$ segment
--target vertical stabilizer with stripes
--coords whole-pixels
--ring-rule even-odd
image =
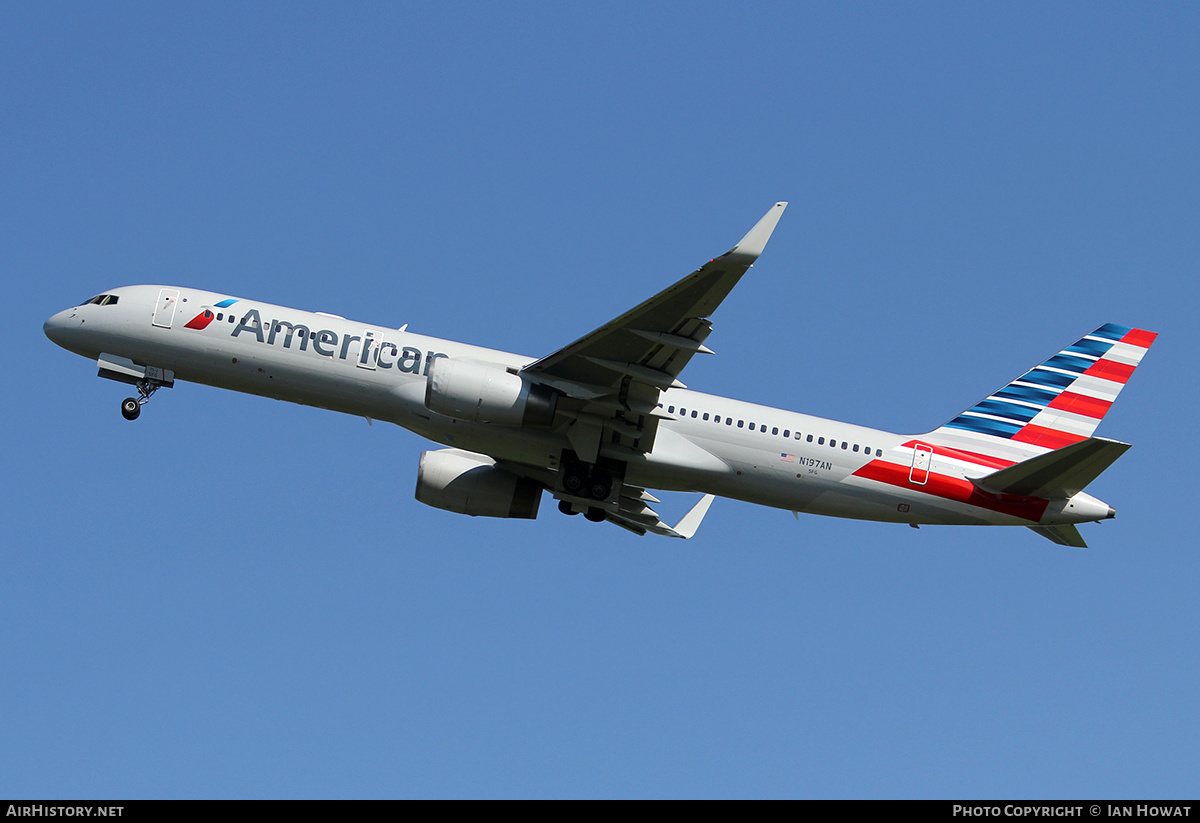
[[[1018,462],[1089,438],[1157,336],[1152,332],[1110,324],[1105,324],[965,411],[926,437],[932,443]]]

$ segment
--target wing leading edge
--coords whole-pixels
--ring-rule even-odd
[[[568,402],[559,406],[572,420],[567,434],[582,460],[595,461],[601,442],[616,442],[644,452],[651,449],[660,412],[656,409],[661,390],[682,386],[677,377],[696,353],[712,353],[703,344],[712,328],[708,319],[762,252],[788,203],[777,202],[733,248],[624,314],[565,347],[523,368],[522,375],[560,390]]]

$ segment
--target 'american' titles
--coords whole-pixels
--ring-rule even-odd
[[[238,322],[230,336],[235,338],[244,332],[251,333],[260,344],[273,345],[281,338],[283,348],[291,349],[294,339],[298,338],[298,349],[305,352],[309,349],[321,356],[346,360],[350,357],[350,345],[358,340],[362,343],[357,359],[361,365],[373,364],[381,369],[395,368],[401,372],[427,375],[433,359],[449,356],[443,353],[430,351],[425,352],[409,346],[401,347],[391,341],[380,341],[372,331],[365,332],[364,336],[346,335],[340,338],[336,332],[327,329],[313,330],[304,325],[280,320],[271,320],[264,333],[264,325],[257,309],[250,309]]]

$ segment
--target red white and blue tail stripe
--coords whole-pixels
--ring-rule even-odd
[[[1152,332],[1107,323],[965,411],[926,437],[930,442],[1011,459],[1018,461],[1089,438],[1157,336]]]

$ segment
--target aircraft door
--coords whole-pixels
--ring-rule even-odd
[[[153,325],[164,328],[171,328],[180,293],[177,289],[163,288],[160,293],[153,317]]]
[[[933,452],[932,447],[922,443],[915,443],[914,448],[913,461],[910,473],[910,482],[917,485],[925,485],[928,481]]]

